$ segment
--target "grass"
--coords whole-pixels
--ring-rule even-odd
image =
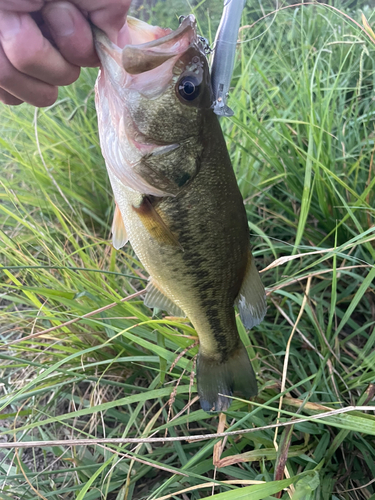
[[[0,107],[0,228],[1,232],[0,387],[0,435],[2,441],[46,441],[43,446],[1,449],[0,499],[143,499],[180,498],[255,499],[285,498],[313,500],[375,499],[375,348],[375,223],[375,107],[375,45],[355,23],[334,9],[320,5],[286,9],[252,25],[258,19],[274,10],[273,1],[246,7],[230,102],[236,115],[221,122],[241,190],[245,200],[254,252],[267,289],[269,307],[266,319],[257,329],[247,332],[238,324],[258,377],[260,392],[252,404],[236,399],[225,417],[208,415],[199,408],[193,377],[196,335],[190,324],[159,314],[153,317],[136,292],[143,290],[147,275],[128,244],[120,253],[109,245],[113,200],[98,142],[93,92],[96,70],[85,70],[76,84],[61,90],[59,100],[53,107],[37,111],[26,105],[16,108]],[[175,15],[190,11],[185,2],[168,0],[152,10],[141,9],[138,14],[157,24],[177,26]],[[211,39],[217,27],[221,2],[205,0],[195,9],[202,33]],[[338,7],[361,25],[360,6],[373,27],[375,22],[374,10],[359,3],[357,9],[342,1]],[[190,442],[183,438],[225,431],[239,434]],[[123,438],[123,443],[76,444],[77,439]],[[169,437],[168,441],[154,442],[152,437]]]

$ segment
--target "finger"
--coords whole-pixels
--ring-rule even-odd
[[[78,78],[80,70],[77,66],[73,65],[64,59],[57,49],[53,47],[49,41],[44,37],[36,24],[30,15],[2,11],[0,14],[0,38],[4,52],[12,65],[19,71],[24,74],[38,79],[51,85],[67,85],[73,82]]]
[[[43,18],[49,29],[50,34],[59,50],[65,59],[76,66],[97,66],[99,62],[94,46],[93,38],[91,28],[88,22],[79,9],[69,2],[63,1],[58,1],[46,5],[42,10]]]
[[[1,102],[7,105],[18,105],[23,103],[23,101],[17,98],[11,94],[0,88],[0,102]]]
[[[116,43],[118,34],[125,22],[127,13],[130,6],[130,1],[114,2],[110,3],[110,2],[102,7],[90,13],[89,17],[93,24],[97,26],[105,32],[111,40]]]
[[[43,5],[43,0],[11,0],[13,1],[5,0],[0,0],[0,10],[8,10],[18,12],[32,12],[37,11],[41,9]]]
[[[24,101],[38,107],[43,107],[52,105],[56,100],[58,95],[58,91],[57,87],[52,86],[21,73],[11,65],[0,45],[0,88],[22,101]]]
[[[127,13],[131,4],[131,0],[69,0],[74,4],[82,11],[86,11],[89,15],[90,20],[97,26],[105,32],[113,42],[116,42],[118,32],[119,32],[125,22]],[[51,0],[47,0],[48,3]]]

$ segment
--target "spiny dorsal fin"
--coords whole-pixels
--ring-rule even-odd
[[[186,317],[186,315],[182,309],[181,309],[156,286],[151,278],[146,288],[146,296],[144,300],[144,304],[148,307],[153,308],[157,307],[158,308],[166,311],[174,316],[181,317]]]
[[[255,265],[254,259],[250,252],[249,257],[249,261],[244,279],[243,280],[241,288],[235,303],[238,307],[241,319],[246,329],[250,329],[260,323],[263,319],[266,313],[267,308],[265,290]]]
[[[128,238],[124,222],[119,208],[118,207],[117,202],[116,204],[113,221],[112,226],[112,243],[115,249],[119,249],[123,247],[127,242]]]

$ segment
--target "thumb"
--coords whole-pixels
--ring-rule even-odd
[[[105,6],[94,11],[89,14],[90,19],[92,23],[105,32],[112,42],[116,43],[118,35],[126,20],[126,16],[130,6],[131,0],[123,0],[119,1],[107,2]]]

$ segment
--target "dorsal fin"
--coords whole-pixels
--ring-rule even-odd
[[[127,242],[128,238],[125,226],[119,207],[116,203],[112,226],[112,243],[115,249],[119,249],[123,247]]]
[[[249,329],[259,324],[263,319],[267,310],[265,290],[255,265],[254,259],[250,251],[247,269],[242,283],[241,288],[235,303],[238,307],[241,319],[245,327]]]

